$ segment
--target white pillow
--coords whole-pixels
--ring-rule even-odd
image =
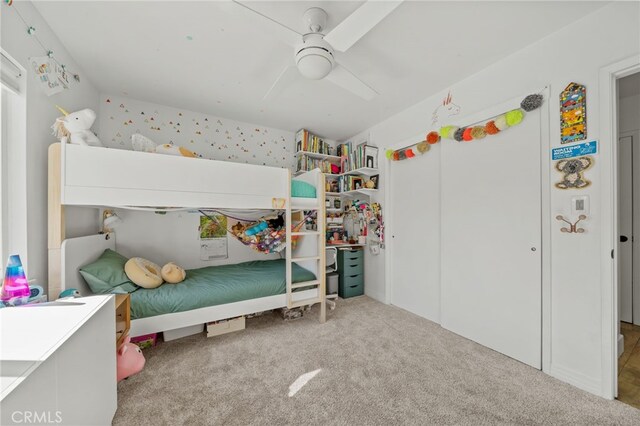
[[[149,289],[158,287],[163,283],[163,279],[161,275],[161,268],[156,264],[143,258],[135,257],[128,260],[125,265],[124,269],[127,276],[132,282],[141,287]]]
[[[131,137],[131,141],[132,145],[134,151],[147,152],[152,153],[156,151],[156,144],[151,140],[143,135],[138,133],[134,133]]]

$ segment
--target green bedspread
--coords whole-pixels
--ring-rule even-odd
[[[155,289],[147,289],[141,288],[131,293],[131,318],[136,319],[171,313],[186,311],[204,307],[281,294],[286,291],[285,266],[285,259],[278,260],[252,261],[237,264],[207,267],[191,270],[187,270],[186,279],[178,284],[164,284]],[[313,273],[293,263],[293,282],[314,281],[315,277]]]

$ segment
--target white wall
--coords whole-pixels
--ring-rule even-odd
[[[195,152],[205,158],[217,160],[290,168],[295,167],[295,129],[288,131],[233,120],[198,112],[190,111],[109,94],[102,94],[100,98],[99,130],[98,135],[104,144],[109,147],[123,149],[132,149],[130,137],[134,133],[140,133],[159,144],[173,143]]]
[[[560,146],[558,101],[559,93],[571,82],[578,82],[587,86],[588,140],[599,139],[599,108],[598,85],[600,68],[623,58],[640,54],[639,4],[634,2],[617,2],[599,10],[470,77],[451,86],[455,102],[462,107],[462,115],[469,115],[477,113],[514,97],[535,92],[546,86],[550,86],[550,133],[551,147]],[[600,287],[601,242],[600,203],[600,168],[596,157],[595,167],[588,173],[594,184],[578,193],[591,196],[591,214],[585,225],[587,232],[580,236],[559,233],[559,224],[552,218],[558,214],[571,215],[570,199],[576,192],[557,190],[552,186],[560,178],[547,159],[543,161],[543,182],[548,183],[543,190],[543,239],[550,242],[546,254],[550,256],[550,266],[545,273],[549,278],[546,296],[549,304],[551,322],[542,343],[548,356],[543,363],[545,372],[596,394],[604,394],[602,380],[602,327]],[[382,147],[393,146],[417,134],[425,134],[431,130],[428,119],[450,88],[443,88],[442,92],[435,95],[368,130],[372,143]],[[424,264],[416,265],[416,278],[426,269],[439,269],[439,263],[431,262],[426,255]],[[424,245],[431,242],[415,240],[415,249],[426,252]],[[421,191],[407,187],[407,196],[420,196]],[[378,293],[384,286],[377,284],[375,294],[383,301],[388,295]],[[403,162],[391,163],[390,167],[403,167]],[[387,223],[389,238],[393,232],[391,223]],[[580,43],[567,42],[578,38]],[[425,191],[431,185],[425,181]],[[383,182],[389,173],[383,173]],[[435,154],[433,150],[425,155]],[[419,175],[415,181],[421,182]],[[418,158],[409,161],[422,161]]]
[[[28,275],[46,288],[47,276],[47,146],[57,140],[52,136],[50,127],[60,114],[55,107],[56,103],[69,111],[87,108],[98,110],[98,92],[83,72],[73,60],[50,28],[30,2],[15,2],[11,7],[2,1],[1,18],[1,46],[27,70],[26,113],[26,144],[24,153],[27,159],[26,168],[22,176],[10,176],[9,186],[26,182],[27,194],[25,206],[11,206],[22,209],[27,221],[26,232],[26,241],[27,253],[20,253],[25,261]],[[50,97],[46,96],[37,84],[33,73],[28,66],[28,58],[47,54],[27,32],[23,23],[12,8],[16,8],[29,24],[36,28],[37,35],[54,53],[57,60],[66,65],[68,69],[81,75],[81,83],[71,82],[70,89]],[[67,212],[68,236],[74,236],[85,234],[95,230],[95,210],[68,208]]]

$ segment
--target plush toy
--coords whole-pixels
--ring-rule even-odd
[[[199,157],[196,153],[181,146],[177,146],[172,144],[166,144],[158,145],[150,139],[139,133],[134,133],[131,137],[132,146],[135,151],[157,153],[161,154],[181,156],[194,158]]]
[[[69,113],[57,105],[57,107],[65,116],[57,119],[52,127],[54,135],[64,142],[68,141],[73,144],[96,146],[103,146],[99,139],[90,129],[96,119],[96,115],[94,111],[90,109],[84,109],[73,113]]]
[[[367,180],[365,183],[365,188],[370,189],[375,189],[375,182],[372,180]]]
[[[195,153],[181,146],[177,146],[170,144],[163,144],[156,147],[155,152],[157,153],[169,155],[181,156],[195,158],[199,157]]]
[[[232,225],[232,230],[235,235],[239,236],[245,232],[246,226],[240,222],[237,222],[233,227]]]
[[[184,269],[173,262],[169,262],[162,267],[161,271],[161,275],[164,281],[168,283],[175,284],[182,282],[186,278],[186,273]]]
[[[276,218],[270,219],[268,219],[268,223],[270,228],[277,230],[284,226],[285,223],[284,218],[284,214],[279,214]]]
[[[59,299],[64,298],[76,298],[81,297],[81,295],[77,289],[73,288],[63,290],[58,297]]]
[[[128,377],[138,373],[144,368],[145,363],[145,359],[140,348],[136,345],[130,342],[130,337],[127,336],[124,342],[117,351],[117,381],[119,382]]]

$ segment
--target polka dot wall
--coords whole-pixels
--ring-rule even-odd
[[[151,139],[157,144],[171,143],[178,146],[182,146],[194,152],[203,158],[226,161],[290,168],[295,168],[294,147],[295,133],[171,107],[131,99],[119,96],[105,96],[101,97],[99,117],[98,135],[104,145],[111,148],[132,150],[131,134],[139,133]]]

